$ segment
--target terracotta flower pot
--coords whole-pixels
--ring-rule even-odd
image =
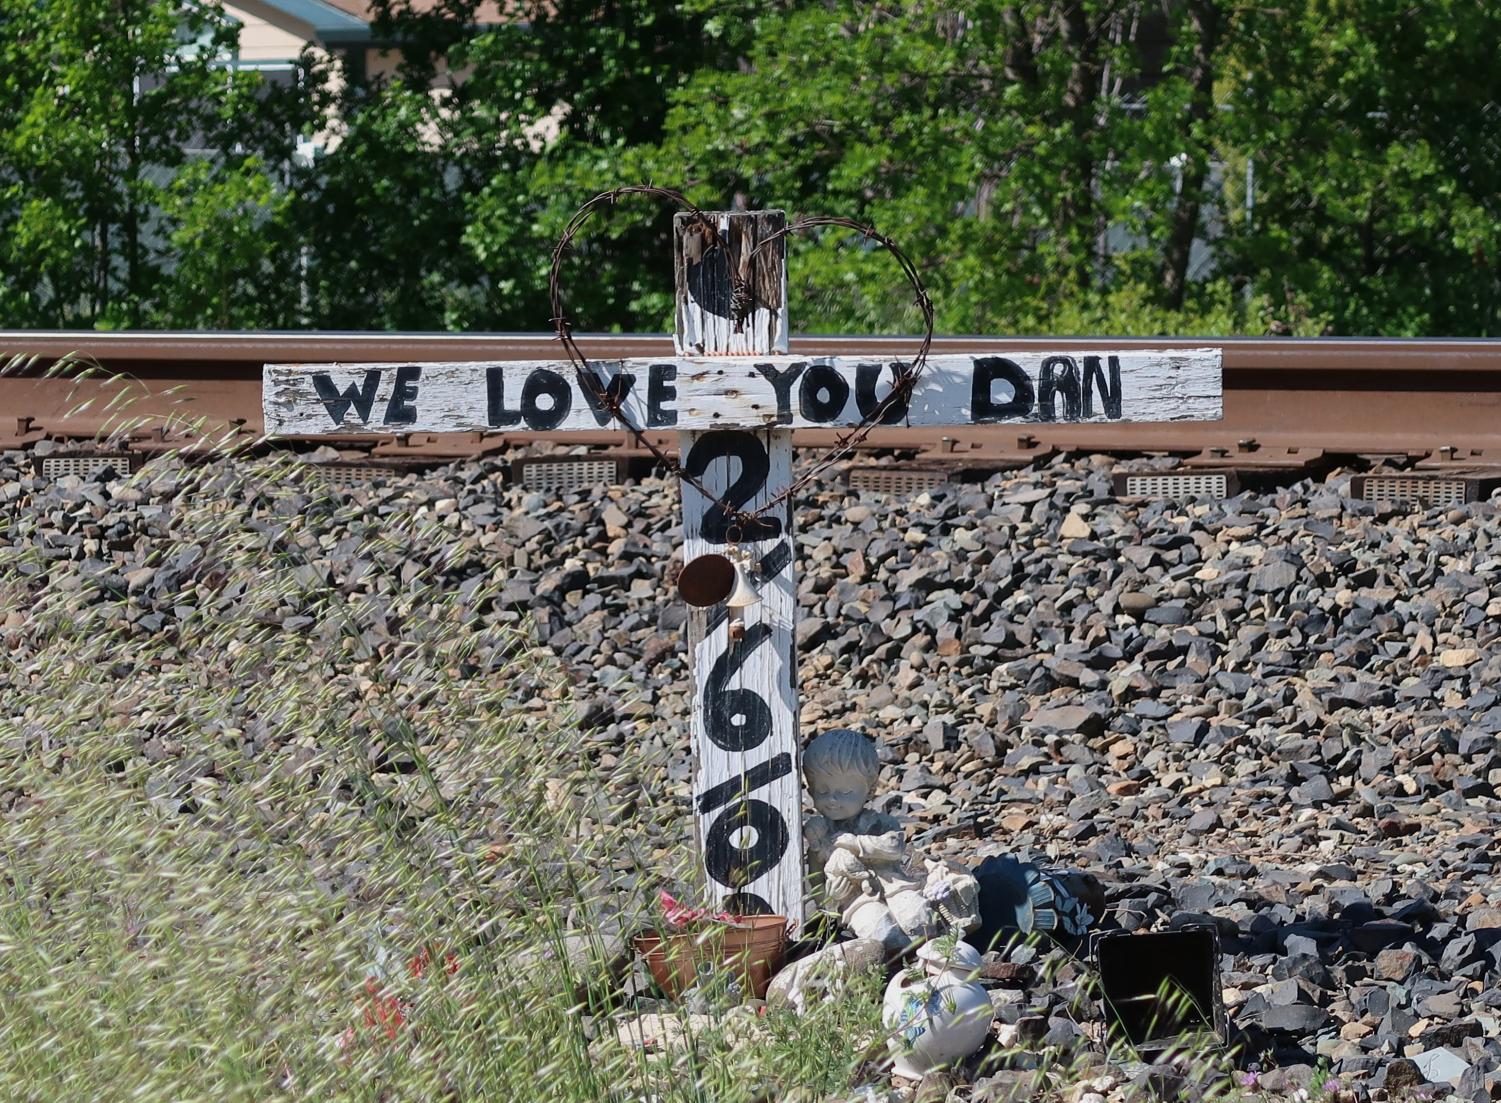
[[[657,932],[638,934],[632,941],[636,950],[645,960],[656,983],[671,998],[676,999],[696,982],[701,966],[707,964],[715,971],[730,970],[735,973],[744,991],[755,998],[764,998],[769,982],[785,960],[787,941],[786,917],[778,915],[737,916],[737,926],[716,924],[705,929],[664,935]]]

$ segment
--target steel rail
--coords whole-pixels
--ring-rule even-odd
[[[1056,451],[1172,452],[1227,466],[1297,466],[1323,454],[1396,454],[1474,465],[1501,465],[1501,339],[1096,338],[937,337],[932,350],[1045,349],[1064,351],[1218,346],[1224,349],[1225,417],[1213,424],[1036,424],[970,427],[942,432],[883,428],[866,442],[870,448],[914,450],[943,463],[1016,461]],[[244,333],[0,331],[0,418],[0,446],[24,445],[43,438],[92,439],[128,420],[137,449],[162,448],[228,432],[248,442],[261,435],[260,391],[262,367],[267,362],[384,362],[534,359],[561,355],[553,334]],[[444,457],[498,450],[538,438],[536,434],[470,434],[460,437],[368,438],[378,454]],[[792,340],[793,353],[900,356],[911,347],[911,338],[804,336]],[[591,357],[672,355],[669,336],[581,336],[580,344]],[[59,358],[77,356],[104,369],[92,378],[47,377]],[[833,433],[798,433],[799,444],[824,445]],[[624,434],[607,431],[592,443],[620,448]]]

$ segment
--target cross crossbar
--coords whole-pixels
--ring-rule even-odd
[[[292,365],[267,365],[264,405],[268,432],[283,435],[367,434],[372,432],[585,431],[615,427],[614,415],[567,361],[325,365],[314,370]],[[881,424],[920,427],[1013,423],[1206,420],[1221,417],[1222,392],[1219,349],[1195,349],[1076,352],[1062,346],[1056,351],[1001,351],[979,355],[931,355],[906,407],[894,402],[883,414]],[[631,427],[646,430],[699,430],[733,428],[838,428],[855,426],[874,414],[890,393],[899,365],[888,359],[854,356],[747,356],[592,360],[588,366]]]

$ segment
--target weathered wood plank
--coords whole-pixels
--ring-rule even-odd
[[[743,611],[737,640],[731,634],[732,617],[724,606],[691,611],[688,632],[694,686],[691,727],[695,758],[693,792],[696,827],[711,900],[735,899],[737,909],[785,914],[796,927],[803,916],[803,863],[795,633],[796,613],[796,570],[790,504],[785,502],[766,516],[760,539],[742,538],[737,547],[749,562],[761,602]],[[680,445],[685,463],[714,495],[741,509],[754,510],[782,491],[793,480],[790,432],[727,430],[684,433]],[[682,482],[685,563],[708,552],[726,553],[730,546],[721,511],[689,484]]]
[[[750,355],[788,350],[788,325],[785,270],[785,238],[757,253],[754,245],[785,227],[785,212],[769,210],[731,214],[723,212],[711,215],[727,248],[710,248],[697,217],[685,211],[674,216],[674,267],[676,288],[675,347],[681,356]],[[733,317],[731,267],[732,261],[750,291],[749,314],[740,321]]]
[[[792,482],[792,429],[859,425],[888,394],[899,365],[873,357],[793,357],[787,354],[785,250],[781,243],[750,260],[754,245],[786,224],[782,212],[716,213],[717,240],[697,219],[680,215],[675,224],[676,358],[605,361],[593,366],[601,385],[617,396],[629,423],[646,430],[678,429],[682,464],[699,485],[682,483],[685,561],[713,551],[742,555],[762,600],[736,615],[723,606],[691,612],[687,625],[694,684],[690,724],[695,754],[693,817],[711,899],[744,910],[781,912],[797,927],[804,917],[801,778],[796,675],[796,588],[792,504],[780,498]],[[565,361],[396,364],[266,365],[263,404],[268,434],[322,437],[371,433],[600,430],[615,425],[613,412]],[[1214,420],[1222,415],[1221,353],[1214,349],[1101,352],[1071,351],[1061,344],[1055,353],[1024,351],[933,357],[909,404],[882,419],[887,424],[913,426],[1070,421]],[[776,500],[778,505],[750,523],[742,515]]]
[[[263,403],[268,433],[276,435],[334,435],[339,433],[596,430],[613,425],[609,410],[600,407],[565,360],[410,364],[266,365]],[[1069,352],[1061,347],[1057,353],[1023,351],[931,357],[907,411],[894,410],[887,423],[914,427],[998,423],[1215,420],[1222,416],[1221,352],[1217,349]],[[893,363],[866,357],[796,357],[784,354],[600,361],[592,366],[606,385],[621,394],[625,416],[643,429],[800,428],[853,426],[890,391]],[[740,340],[731,328],[700,322],[694,339]],[[774,336],[775,326],[762,325],[762,336]]]
[[[721,502],[706,499],[690,482],[681,482],[685,563],[705,553],[730,551],[733,536],[739,535],[738,549],[750,563],[762,601],[744,611],[732,637],[733,619],[724,607],[691,611],[687,627],[694,687],[691,725],[695,763],[693,788],[695,827],[711,900],[728,901],[738,910],[783,913],[796,929],[804,917],[802,811],[795,638],[796,569],[790,502],[771,511],[760,531],[735,533],[727,528],[724,507],[753,512],[792,483],[791,431],[780,429],[755,432],[713,428],[679,433],[680,462]],[[786,352],[785,265],[781,248],[767,249],[745,275],[754,294],[751,313],[737,324],[731,313],[729,266],[785,223],[781,211],[715,215],[726,248],[708,250],[689,219],[680,215],[675,224],[675,266],[678,300],[675,338],[679,352],[768,354]],[[720,370],[735,364],[721,356],[712,363]]]

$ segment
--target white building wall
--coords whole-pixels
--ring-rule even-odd
[[[285,16],[269,11],[254,0],[238,0],[223,5],[226,13],[240,22],[239,60],[245,62],[266,62],[289,61],[296,59],[312,38],[312,27],[288,26]],[[279,20],[273,23],[269,17],[273,15]]]

